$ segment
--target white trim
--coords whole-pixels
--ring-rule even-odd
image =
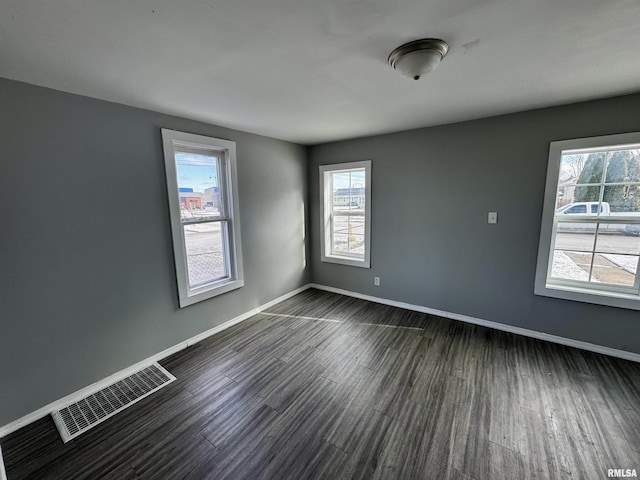
[[[266,303],[227,322],[219,326],[206,331],[187,340],[187,346],[191,346],[213,335],[247,319],[267,309],[292,297],[312,287],[310,283],[303,286]]]
[[[309,287],[373,302],[429,314],[473,324],[520,335],[576,348],[636,362],[640,363],[640,354],[585,342],[505,324],[486,320],[464,315],[431,308],[362,294],[341,289],[312,283]]]
[[[209,337],[241,322],[261,312],[310,288],[309,283],[232,319],[186,340],[163,351],[88,386],[51,403],[0,428],[0,439],[31,423],[36,421],[68,405],[76,402],[112,384],[117,382],[146,367]],[[1,477],[0,480],[6,480]]]
[[[0,428],[0,439],[11,433],[50,414],[54,411],[61,409],[86,397],[93,394],[102,389],[125,378],[157,361],[167,357],[187,347],[186,342],[180,343],[114,374],[68,395],[49,404]]]
[[[6,470],[5,470],[3,461],[2,450],[0,445],[0,480],[7,480]]]
[[[464,315],[362,294],[319,284],[311,283],[303,286],[251,310],[220,325],[212,328],[114,374],[45,406],[6,425],[0,427],[0,439],[16,431],[21,428],[42,418],[56,410],[75,402],[102,389],[106,386],[116,382],[130,375],[136,371],[197,343],[253,316],[310,288],[317,289],[405,309],[426,313],[495,329],[607,355],[640,363],[640,354],[611,348],[589,343],[490,321]],[[2,456],[0,447],[0,480],[6,480],[6,472],[3,478]]]

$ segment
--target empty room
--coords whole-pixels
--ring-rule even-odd
[[[190,0],[88,1],[0,0],[0,480],[346,479],[529,480],[637,478],[640,470],[640,35],[638,1],[410,0]]]

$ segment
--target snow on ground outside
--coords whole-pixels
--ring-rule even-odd
[[[562,251],[556,251],[553,258],[552,277],[584,281],[589,281],[589,273],[579,267]]]
[[[632,256],[622,255],[600,254],[602,256],[613,263],[619,266],[628,272],[634,274],[636,273],[637,266],[638,262],[638,258]]]
[[[563,251],[555,251],[552,269],[552,277],[584,281],[588,281],[589,277],[588,272],[576,265]],[[624,255],[602,254],[598,254],[630,273],[635,274],[637,269],[638,261],[637,257]],[[591,282],[599,282],[594,277]]]

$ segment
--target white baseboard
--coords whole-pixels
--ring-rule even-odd
[[[1,445],[0,447],[0,480],[7,480],[7,478],[6,471],[5,471],[3,459]]]
[[[337,288],[316,284],[310,284],[309,287],[317,289],[387,305],[434,315],[512,333],[542,340],[623,359],[640,363],[640,354],[612,348],[572,339],[491,321],[481,319],[469,316],[406,303],[362,294]]]
[[[131,375],[131,374],[201,341],[209,337],[241,322],[311,287],[307,284],[228,321],[199,334],[135,364],[73,393],[51,403],[0,428],[0,439],[19,429],[44,417],[49,414],[96,392]],[[6,478],[0,476],[0,480],[6,480]],[[0,475],[2,470],[0,466]]]
[[[94,393],[111,384],[116,382],[149,365],[212,336],[310,288],[322,290],[387,305],[439,316],[551,342],[628,360],[640,363],[640,354],[611,348],[567,338],[454,313],[422,306],[405,303],[318,284],[308,284],[262,305],[211,329],[197,335],[114,374],[45,406],[0,428],[0,439],[33,422],[67,405]],[[2,458],[0,449],[0,480],[6,480]]]

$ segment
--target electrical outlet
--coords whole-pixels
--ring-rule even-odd
[[[376,276],[375,278],[374,276],[374,286],[380,286],[380,277]]]
[[[488,215],[488,223],[491,224],[497,224],[498,222],[498,213],[496,212],[489,212]]]

